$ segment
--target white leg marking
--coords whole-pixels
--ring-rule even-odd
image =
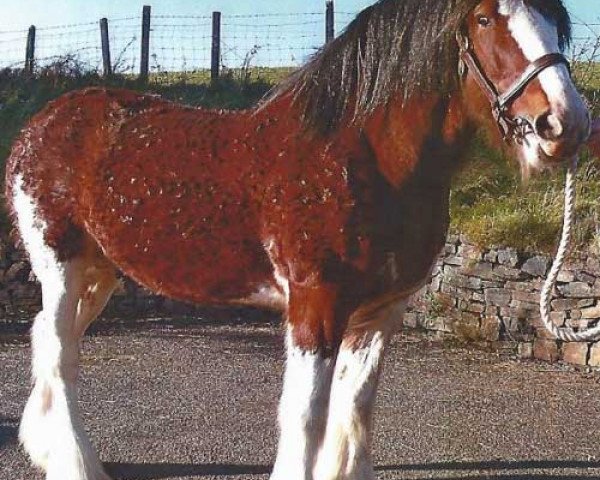
[[[18,220],[18,226],[31,259],[32,267],[42,286],[43,310],[37,315],[32,332],[32,370],[34,386],[23,415],[20,430],[20,440],[30,455],[33,463],[46,471],[46,480],[108,480],[100,462],[88,439],[79,416],[76,384],[79,355],[79,334],[76,322],[76,312],[85,271],[79,261],[60,263],[53,251],[44,242],[45,223],[37,217],[34,201],[22,188],[22,177],[15,178],[14,205]]]
[[[372,414],[386,347],[395,330],[395,323],[400,322],[405,308],[405,301],[400,306],[387,313],[387,322],[378,321],[374,323],[378,328],[358,334],[351,332],[347,333],[337,358],[330,397],[329,412],[325,437],[318,459],[314,476],[315,480],[371,480],[375,478],[370,450],[371,444]]]
[[[326,359],[317,353],[305,352],[294,345],[290,333],[287,334],[287,361],[283,391],[279,408],[280,438],[277,456],[271,480],[312,480],[312,472],[316,455],[322,439],[326,424],[329,393],[334,364],[332,359]]]

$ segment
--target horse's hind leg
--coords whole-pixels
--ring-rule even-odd
[[[405,306],[404,303],[374,318],[370,322],[353,325],[352,319],[343,340],[337,359],[332,383],[326,433],[317,461],[314,480],[371,480],[375,478],[370,450],[371,442],[372,413],[385,351],[390,339],[401,321]]]
[[[20,430],[20,438],[34,463],[46,470],[48,480],[93,480],[108,479],[86,434],[80,418],[77,402],[77,379],[79,363],[79,341],[86,328],[100,312],[114,289],[116,282],[115,271],[108,265],[98,266],[90,263],[90,258],[76,258],[63,263],[49,261],[47,270],[39,277],[42,284],[43,309],[36,317],[32,331],[32,347],[34,387],[24,412]]]
[[[90,242],[77,256],[66,261],[60,261],[54,250],[46,245],[44,237],[44,224],[36,217],[33,204],[23,191],[15,193],[15,208],[22,237],[30,256],[33,270],[41,284],[43,309],[36,317],[32,331],[32,369],[34,384],[33,389],[24,411],[20,429],[20,439],[34,464],[46,470],[47,480],[104,480],[108,479],[82,425],[77,402],[77,381],[79,358],[79,340],[86,328],[104,306],[116,284],[115,270]]]

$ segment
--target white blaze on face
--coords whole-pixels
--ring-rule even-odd
[[[555,24],[535,9],[526,5],[523,0],[499,0],[499,13],[507,18],[508,28],[523,54],[530,63],[548,54],[555,53],[560,53],[558,32]],[[563,64],[557,64],[541,72],[537,77],[548,99],[552,113],[568,124],[574,124],[578,122],[588,122],[588,115],[587,110],[570,76],[567,66]],[[539,167],[539,146],[545,149],[544,141],[536,136],[535,139],[528,138],[529,144],[525,143],[523,155],[531,167]]]

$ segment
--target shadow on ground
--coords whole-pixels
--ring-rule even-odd
[[[148,331],[153,329],[188,330],[193,330],[198,328],[220,326],[236,327],[243,326],[275,326],[281,324],[281,314],[272,311],[254,308],[220,307],[207,307],[192,315],[167,315],[154,318],[150,317],[134,318],[102,318],[94,322],[87,331],[85,335],[95,335],[100,336],[109,335],[119,331],[133,332]],[[24,340],[28,340],[28,336],[32,323],[29,319],[16,319],[12,321],[6,321],[0,322],[0,341],[7,343],[20,343]]]
[[[17,436],[18,424],[18,420],[14,418],[8,417],[0,416],[0,450],[8,445],[16,442]]]
[[[468,475],[468,480],[483,480],[487,479],[510,480],[520,480],[526,478],[530,480],[563,480],[587,478],[591,478],[586,470],[600,468],[600,461],[573,461],[569,460],[553,461],[508,461],[432,463],[428,464],[389,465],[377,466],[375,471],[384,472],[430,472],[422,478],[432,478],[429,473],[437,472],[461,471]],[[272,466],[263,465],[221,464],[171,464],[167,463],[153,464],[131,464],[109,463],[105,465],[108,472],[117,480],[155,480],[186,476],[194,476],[198,477],[209,476],[259,475],[271,473]],[[555,470],[572,469],[582,471],[578,474],[569,475],[548,473],[540,474],[527,474],[525,470]],[[454,477],[444,477],[445,480],[464,480],[464,475]],[[489,473],[473,476],[470,472],[481,472],[482,470]],[[511,470],[520,470],[520,473],[505,473]],[[494,474],[493,471],[503,471]]]

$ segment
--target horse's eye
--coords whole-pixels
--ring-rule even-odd
[[[491,22],[489,18],[485,16],[481,15],[479,17],[478,15],[477,21],[480,26],[486,27],[490,26]]]

